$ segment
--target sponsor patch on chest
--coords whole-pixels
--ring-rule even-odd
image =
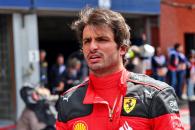
[[[87,124],[83,121],[79,120],[81,121],[76,121],[73,126],[73,130],[88,130],[88,128]]]
[[[134,109],[137,101],[137,99],[133,97],[124,97],[123,103],[123,107],[124,111],[128,114],[129,113]]]

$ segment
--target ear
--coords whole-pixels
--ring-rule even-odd
[[[124,56],[128,50],[128,47],[126,45],[122,45],[121,47],[120,45],[119,51],[121,56]]]

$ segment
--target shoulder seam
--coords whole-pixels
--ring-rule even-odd
[[[158,81],[144,74],[140,74],[131,72],[129,74],[129,78],[126,80],[128,81],[144,85],[148,85],[149,86],[157,89],[158,90],[162,90],[163,88],[167,88],[170,86],[167,84],[163,82],[161,84],[160,81]],[[140,80],[140,78],[145,78],[143,79],[147,78],[147,80],[142,80],[144,81]],[[162,88],[160,87],[162,84],[163,87]]]
[[[73,87],[61,94],[62,95],[66,94],[79,88],[82,87],[88,83],[89,79],[86,80],[80,84],[74,87]]]
[[[150,86],[159,90],[163,90],[165,88],[161,88],[158,86],[148,83],[137,81],[130,79],[126,80],[128,81],[141,84]]]

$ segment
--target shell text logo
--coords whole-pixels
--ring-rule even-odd
[[[83,121],[79,121],[75,122],[74,127],[73,125],[73,130],[88,130],[87,124]]]

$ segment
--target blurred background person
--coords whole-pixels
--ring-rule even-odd
[[[168,75],[168,81],[170,86],[174,87],[176,93],[179,99],[187,99],[186,90],[186,72],[188,61],[185,55],[184,54],[184,50],[182,45],[178,43],[175,43],[173,48],[169,50],[169,59],[168,70],[169,68]]]
[[[64,92],[65,79],[66,75],[66,67],[64,61],[64,56],[61,54],[60,53],[57,57],[56,64],[53,65],[50,71],[50,88],[52,93],[54,94],[58,93],[59,94]]]
[[[151,60],[152,64],[152,74],[153,78],[154,78],[161,81],[165,82],[166,78],[167,69],[166,64],[166,57],[162,54],[161,49],[160,47],[156,47],[155,50],[154,56],[152,58],[152,62]]]
[[[190,65],[188,66],[187,73],[187,91],[189,100],[195,100],[195,95],[194,91],[195,85],[195,50],[192,50],[189,57],[189,61]]]
[[[168,52],[168,73],[167,77],[168,81],[168,84],[174,88],[176,92],[177,86],[177,68],[179,61],[178,55],[177,51],[176,51],[178,47],[175,45],[174,47],[169,49]]]
[[[153,54],[154,56],[155,48],[150,44],[152,43],[148,43],[146,33],[142,33],[141,36],[142,40],[142,44],[143,45],[139,46],[140,50],[140,54],[143,64],[142,69],[143,67],[144,73],[145,74],[149,76],[152,76],[152,68],[151,61]]]
[[[80,79],[85,80],[87,77],[88,79],[89,71],[89,70],[86,62],[84,58],[84,56],[82,52],[82,50],[78,50],[74,52],[69,56],[68,60],[69,59],[74,59],[75,58],[80,61],[81,64],[79,76],[80,76]]]
[[[125,64],[126,69],[133,72],[138,73],[142,73],[142,74],[144,73],[143,60],[141,57],[141,53],[140,55],[141,52],[139,47],[135,45],[131,46],[125,56],[127,60]]]
[[[16,126],[16,130],[55,130],[55,125],[54,127],[55,122],[55,118],[57,113],[55,109],[54,110],[54,105],[58,98],[58,95],[51,95],[49,90],[47,88],[40,86],[36,86],[28,84],[27,84],[23,86],[20,91],[20,95],[25,104],[25,108],[22,113],[22,114],[17,122]]]
[[[48,64],[46,60],[46,51],[44,50],[40,50],[40,54],[39,52],[40,56],[40,84],[43,86],[47,86],[48,84],[48,77],[47,70],[48,72],[47,68],[48,70]]]
[[[67,68],[66,71],[65,82],[65,86],[64,91],[65,91],[74,86],[79,84],[82,79],[80,78],[82,78],[81,75],[81,64],[80,60],[79,60],[76,58],[72,58],[68,60]]]
[[[177,81],[176,94],[177,94],[179,98],[183,99],[187,99],[186,88],[186,72],[188,61],[184,53],[184,49],[182,45],[178,43],[174,45],[176,46],[175,47],[178,55],[179,62],[178,60],[177,73]]]

